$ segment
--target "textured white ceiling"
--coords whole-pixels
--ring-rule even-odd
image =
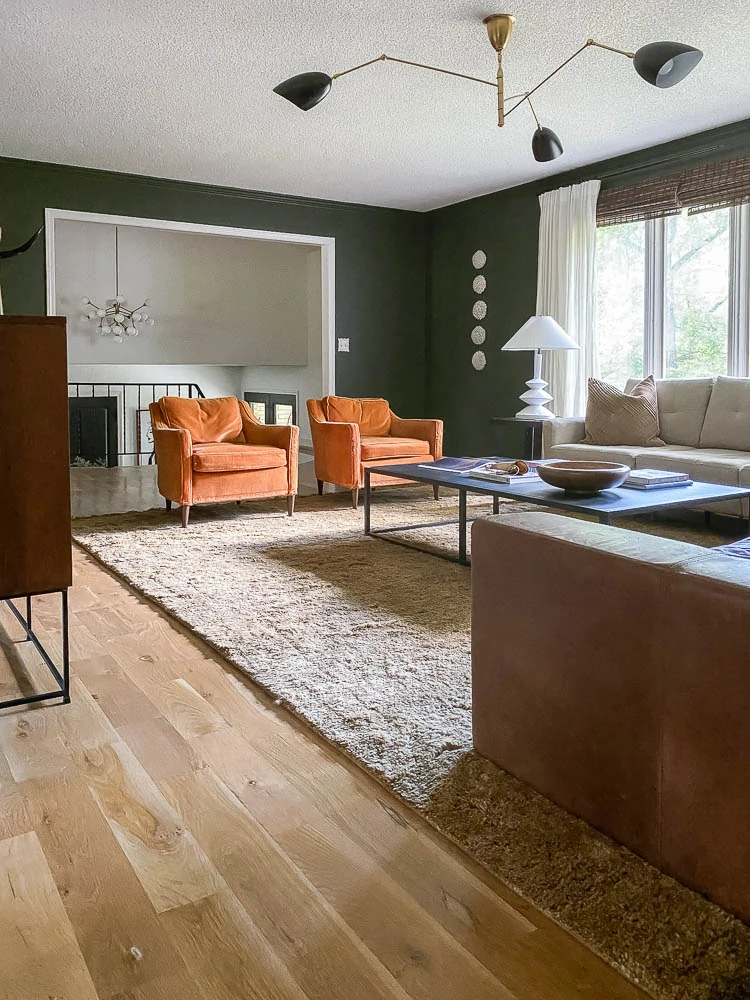
[[[529,149],[534,120],[524,107],[497,129],[493,89],[395,64],[379,64],[336,82],[327,100],[306,114],[271,92],[277,82],[304,70],[335,72],[385,52],[493,80],[497,64],[480,19],[503,8],[466,0],[378,0],[374,3],[334,0],[3,0],[0,10],[0,154],[283,193],[425,210],[750,116],[750,14],[742,0],[720,0],[708,7],[698,0],[616,2],[612,0],[515,0],[508,9],[518,18],[504,61],[507,94],[530,88],[589,37],[631,50],[652,40],[677,39],[704,49],[705,58],[691,77],[671,90],[659,91],[642,81],[625,58],[595,49],[585,52],[537,95],[539,117],[559,134],[567,152],[552,164],[536,164]]]

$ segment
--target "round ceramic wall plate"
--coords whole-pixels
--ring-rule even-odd
[[[487,304],[482,300],[477,300],[472,307],[472,313],[475,319],[482,320],[486,317],[487,311]]]
[[[486,254],[483,250],[478,250],[474,252],[472,258],[472,262],[473,266],[477,269],[481,269],[485,264],[487,259]]]
[[[484,369],[486,365],[486,357],[483,351],[476,351],[472,356],[471,362],[474,369],[480,371]]]
[[[480,274],[475,277],[472,285],[474,292],[478,294],[482,294],[486,290],[487,284],[486,278]]]
[[[479,325],[474,327],[471,333],[471,339],[474,344],[478,346],[484,343],[486,338],[486,330],[481,326]]]

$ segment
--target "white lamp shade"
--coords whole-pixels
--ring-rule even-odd
[[[579,345],[572,339],[552,317],[537,315],[529,319],[502,348],[502,350],[516,351],[541,350],[566,350],[579,349]]]

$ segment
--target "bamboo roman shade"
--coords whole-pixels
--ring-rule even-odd
[[[602,190],[597,203],[597,226],[639,221],[678,214],[685,209],[691,214],[750,202],[750,156],[689,167],[679,172],[641,182],[631,186]]]

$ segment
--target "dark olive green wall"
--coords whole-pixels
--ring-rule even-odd
[[[0,158],[0,219],[5,247],[21,241],[41,223],[45,206],[336,237],[336,295],[337,335],[350,337],[351,353],[336,355],[337,391],[347,395],[383,395],[404,415],[426,414],[445,418],[447,452],[476,455],[495,451],[489,417],[514,413],[523,382],[531,373],[531,356],[500,352],[500,347],[535,310],[538,237],[539,193],[597,176],[605,187],[628,184],[696,163],[750,154],[750,119],[690,137],[425,214],[350,205]],[[6,312],[41,314],[45,312],[44,255],[41,241],[26,255],[0,264]],[[487,314],[486,370],[475,373],[469,361],[475,348],[468,337],[474,324],[471,255],[477,248],[487,252]]]
[[[673,171],[692,164],[750,154],[750,120],[745,121],[548,178],[544,182],[532,183],[454,205],[431,213],[430,331],[427,405],[431,415],[444,418],[446,451],[455,454],[488,454],[500,446],[492,434],[489,417],[511,415],[522,405],[516,400],[532,370],[531,354],[501,353],[500,348],[535,310],[536,298],[539,209],[538,198],[543,191],[599,177],[603,187],[616,187]],[[476,373],[469,363],[475,348],[468,336],[476,323],[470,310],[478,296],[472,291],[473,268],[470,256],[479,248],[487,252],[485,300],[489,308],[485,322],[487,367]]]
[[[346,395],[385,396],[404,416],[421,415],[425,411],[427,239],[429,220],[424,214],[287,197],[9,159],[0,159],[0,220],[4,248],[20,243],[43,222],[45,207],[174,220],[334,237],[336,241],[336,334],[350,338],[350,353],[336,354],[337,391]],[[42,314],[46,311],[44,250],[41,239],[28,254],[0,263],[5,313]]]

